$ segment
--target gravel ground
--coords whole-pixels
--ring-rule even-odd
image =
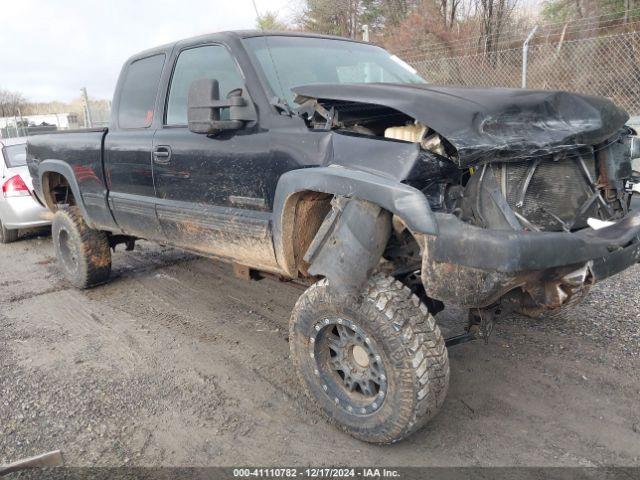
[[[79,292],[65,283],[56,269],[50,238],[33,236],[0,249],[0,464],[59,448],[71,466],[281,465],[292,465],[569,466],[640,466],[640,265],[595,287],[583,303],[556,319],[501,318],[488,345],[476,342],[451,348],[451,389],[443,410],[433,422],[406,441],[392,446],[372,446],[351,439],[325,423],[299,389],[290,367],[286,335],[289,313],[301,290],[291,285],[268,279],[246,282],[235,278],[226,265],[141,241],[134,252],[115,253],[113,280],[108,284],[89,291]],[[437,316],[445,331],[456,334],[463,324],[464,312],[451,309]]]

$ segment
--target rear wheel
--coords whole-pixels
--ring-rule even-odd
[[[13,230],[7,229],[4,225],[0,219],[0,243],[5,244],[9,243],[14,242],[18,239],[19,233],[17,229]]]
[[[444,340],[437,325],[425,306],[408,288],[398,281],[383,275],[376,275],[371,279],[365,292],[359,298],[331,295],[326,279],[314,284],[301,296],[293,310],[290,327],[290,342],[292,357],[308,395],[317,402],[327,419],[358,439],[376,443],[391,443],[403,439],[418,429],[434,416],[444,402],[449,385],[449,365]]]
[[[75,287],[83,289],[95,286],[104,283],[108,280],[111,270],[111,253],[108,238],[105,232],[89,228],[77,207],[73,206],[62,210],[58,210],[54,216],[52,223],[52,236],[55,252],[61,269],[66,277]]]

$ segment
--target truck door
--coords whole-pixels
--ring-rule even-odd
[[[126,66],[117,95],[117,116],[112,122],[115,126],[106,136],[104,152],[106,177],[109,189],[109,204],[117,224],[125,233],[144,238],[156,240],[163,239],[155,211],[155,193],[152,173],[152,158],[151,153],[155,131],[153,119],[160,78],[165,60],[165,54],[158,54],[135,60]]]
[[[205,78],[219,80],[220,98],[226,98],[228,91],[244,87],[244,79],[234,59],[225,46],[217,43],[186,48],[179,52],[168,91],[163,125],[154,136],[153,154],[154,158],[153,168],[157,199],[156,210],[163,233],[169,243],[202,253],[231,258],[267,269],[276,265],[271,240],[269,206],[267,202],[269,188],[276,183],[270,176],[272,171],[267,132],[260,132],[259,126],[224,132],[211,136],[193,133],[187,127],[187,97],[190,84],[195,80]]]

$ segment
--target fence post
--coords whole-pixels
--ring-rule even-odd
[[[528,51],[529,43],[533,37],[539,25],[535,25],[525,40],[522,47],[522,72],[521,87],[526,89],[527,79],[527,73]]]
[[[367,25],[362,25],[362,40],[365,42],[369,42],[369,26]]]
[[[81,89],[83,101],[85,106],[85,128],[92,128],[93,124],[92,120],[89,100],[86,87],[82,87]]]

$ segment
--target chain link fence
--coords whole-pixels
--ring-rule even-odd
[[[630,116],[640,116],[640,30],[604,36],[572,40],[534,43],[528,47],[526,83],[527,88],[540,89],[563,90],[608,97],[628,112]],[[436,58],[426,50],[406,52],[400,55],[431,83],[470,86],[493,86],[519,88],[522,82],[523,48],[507,48],[494,52]]]

